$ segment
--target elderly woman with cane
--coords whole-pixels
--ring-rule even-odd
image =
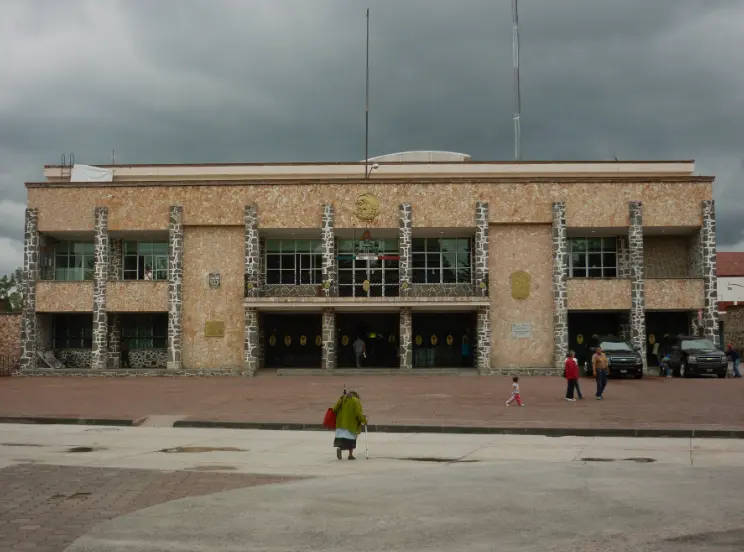
[[[354,461],[355,457],[353,453],[356,448],[357,437],[361,432],[363,426],[367,424],[367,419],[363,412],[362,405],[358,393],[354,391],[350,391],[342,396],[337,402],[333,408],[333,410],[336,415],[336,424],[334,444],[338,460],[342,459],[342,451],[348,451],[348,459]]]

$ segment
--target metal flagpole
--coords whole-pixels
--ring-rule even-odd
[[[370,11],[367,7],[366,16],[366,80],[365,87],[366,85],[365,98],[365,178],[369,178],[368,163],[368,152],[369,130],[369,36],[370,18],[369,20]]]
[[[522,156],[521,121],[520,122],[521,108],[521,98],[519,68],[519,31],[518,8],[518,0],[512,0],[513,34],[513,61],[514,83],[514,124],[515,160],[521,160]]]

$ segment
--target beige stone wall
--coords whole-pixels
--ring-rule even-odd
[[[644,263],[646,279],[661,278],[692,278],[694,269],[690,262],[690,258],[693,240],[692,236],[645,236],[644,241]]]
[[[552,367],[553,345],[552,245],[552,231],[550,225],[491,225],[489,229],[489,267],[492,331],[492,368],[527,367]],[[528,299],[513,299],[510,277],[516,271],[525,271],[531,276],[531,290]],[[532,323],[532,339],[512,339],[512,324]]]
[[[183,320],[183,369],[243,369],[244,314],[244,226],[236,227],[186,227],[184,234]],[[224,321],[225,337],[205,337],[205,325],[207,321]],[[207,276],[211,272],[221,273],[221,286],[217,289],[210,289]]]
[[[93,306],[93,281],[77,281],[73,282],[57,281],[38,281],[36,291],[37,296],[36,303],[36,312],[92,312]]]
[[[704,307],[704,283],[702,279],[646,279],[645,284],[645,310],[696,310]]]
[[[476,200],[484,200],[490,202],[490,219],[492,223],[551,223],[551,202],[562,200],[567,201],[567,223],[573,227],[628,227],[628,200],[644,201],[644,225],[649,226],[699,226],[701,222],[700,200],[712,198],[712,183],[701,179],[676,182],[610,181],[560,181],[522,179],[479,181],[378,181],[300,183],[274,181],[263,184],[254,182],[224,182],[211,185],[171,185],[163,183],[119,184],[108,186],[29,187],[28,207],[39,207],[39,231],[93,231],[93,207],[109,206],[109,230],[166,230],[168,226],[168,207],[173,204],[184,205],[184,222],[186,226],[242,225],[244,205],[256,203],[262,228],[316,228],[320,226],[322,203],[330,201],[336,206],[336,228],[398,228],[398,203],[412,202],[414,227],[473,227]],[[356,198],[363,193],[375,194],[380,204],[379,216],[370,223],[356,218]]]
[[[568,282],[567,290],[568,310],[629,310],[631,306],[631,281],[627,279],[601,279],[571,278]]]
[[[734,348],[741,353],[744,353],[744,305],[740,306],[732,306],[728,308],[726,312],[722,317],[724,324],[724,336],[725,340],[724,347],[727,347],[729,343],[733,344]]]
[[[108,281],[107,286],[107,311],[112,312],[168,312],[168,281]]]
[[[14,365],[20,360],[20,351],[21,313],[0,313],[0,369],[5,368],[7,364]]]

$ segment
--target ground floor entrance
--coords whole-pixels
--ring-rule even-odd
[[[412,313],[413,356],[413,368],[453,368],[458,367],[471,368],[475,366],[474,346],[476,342],[476,316],[474,312],[463,313],[453,312],[431,313]]]
[[[337,367],[342,368],[360,367],[365,368],[399,368],[400,313],[396,312],[389,313],[336,313],[337,343]],[[354,345],[358,340],[364,344],[365,355],[358,356],[355,351],[361,348],[361,344]]]
[[[645,318],[646,321],[647,365],[652,366],[658,366],[657,354],[662,355],[670,351],[674,338],[679,335],[685,335],[690,333],[691,318],[694,312],[688,311],[646,311]]]
[[[259,320],[259,325],[263,331],[264,367],[269,368],[320,368],[322,353],[322,336],[321,327],[322,319],[320,313],[290,314],[263,313]]]
[[[628,324],[628,313],[616,311],[596,311],[592,312],[570,312],[568,316],[569,350],[574,350],[580,367],[591,360],[591,348],[595,346],[598,338],[604,336],[612,336],[629,338],[625,333],[623,326]]]

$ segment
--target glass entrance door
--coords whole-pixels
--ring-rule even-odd
[[[388,240],[379,240],[381,248],[375,258],[369,258],[361,259],[355,255],[353,240],[340,240],[338,246],[338,266],[339,296],[368,297],[399,296],[399,265],[397,245],[397,239]]]

